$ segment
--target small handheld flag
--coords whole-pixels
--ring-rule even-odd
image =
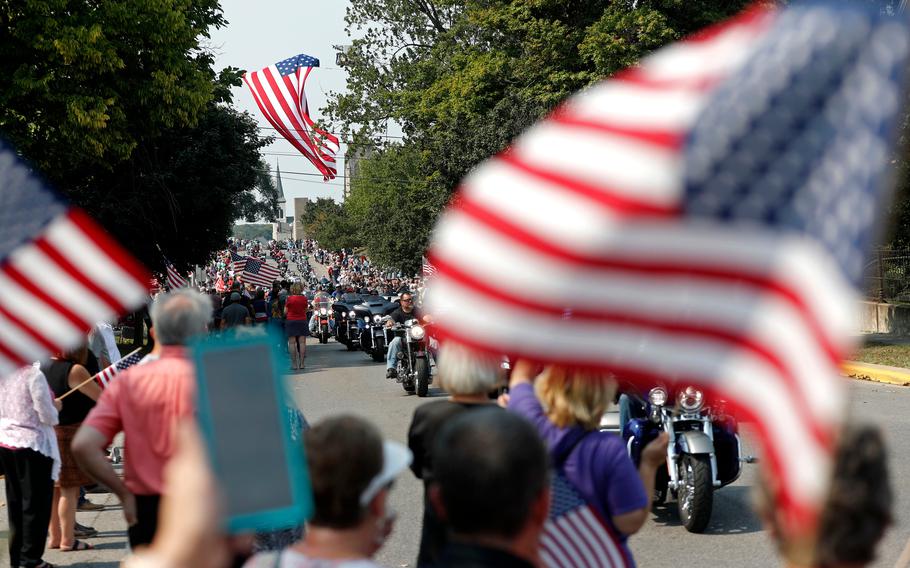
[[[0,374],[8,373],[31,362],[78,345],[95,322],[111,320],[144,303],[148,296],[149,275],[145,269],[81,210],[73,207],[47,187],[20,160],[12,148],[0,141]]]
[[[138,348],[117,362],[111,365],[101,371],[93,377],[97,384],[103,389],[107,387],[111,380],[123,371],[135,365],[140,362],[143,356],[139,352]]]

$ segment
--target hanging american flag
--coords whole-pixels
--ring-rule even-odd
[[[240,255],[234,251],[230,251],[231,258],[232,262],[232,268],[235,274],[241,274],[244,270],[247,259],[247,257]]]
[[[142,360],[143,356],[139,353],[140,349],[136,349],[118,362],[107,367],[98,373],[93,377],[94,381],[103,389],[107,387],[111,380],[121,372],[138,363]]]
[[[172,291],[181,288],[189,286],[188,281],[183,277],[180,274],[170,261],[165,259],[168,289]]]
[[[859,6],[805,3],[780,11],[752,10],[726,24],[654,53],[632,69],[579,94],[465,179],[457,199],[438,224],[429,257],[439,272],[427,292],[431,312],[438,313],[438,333],[463,344],[552,363],[605,369],[646,389],[657,384],[700,386],[710,398],[723,398],[740,418],[754,422],[770,470],[780,482],[775,497],[793,531],[811,528],[825,496],[833,444],[846,399],[838,362],[851,352],[857,287],[887,189],[886,172],[903,95],[900,85],[908,54],[908,25]],[[473,310],[444,309],[448,306],[471,305]]]
[[[148,296],[149,273],[82,211],[71,206],[44,185],[17,157],[12,148],[0,141],[0,374],[9,372],[30,362],[70,348],[82,341],[95,322],[112,320],[145,302]]]
[[[267,264],[266,260],[249,257],[247,258],[242,278],[244,282],[264,287],[269,288],[275,280],[279,279],[280,275],[279,270],[275,267]]]
[[[436,274],[436,269],[434,265],[424,256],[422,258],[422,274],[423,278],[428,278]]]
[[[317,128],[309,115],[304,89],[306,81],[312,69],[319,66],[319,59],[303,54],[299,54],[258,71],[246,73],[244,79],[262,113],[275,129],[316,166],[326,181],[335,178],[337,171],[335,156],[339,150],[338,138],[330,133]]]
[[[561,472],[555,471],[553,475],[551,486],[550,511],[541,536],[541,559],[547,568],[573,568],[584,566],[595,568],[624,568],[632,565],[628,554],[613,528],[603,521],[595,510],[589,506]]]

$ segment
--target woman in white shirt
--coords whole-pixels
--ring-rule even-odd
[[[37,365],[24,367],[0,379],[0,461],[3,467],[11,538],[9,545],[11,567],[48,568],[52,566],[43,560],[51,512],[54,481],[58,478],[61,464],[54,427],[58,422],[60,403],[54,400],[47,382]]]

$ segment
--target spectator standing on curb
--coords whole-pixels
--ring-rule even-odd
[[[0,462],[4,471],[8,521],[10,529],[9,548],[10,565],[14,568],[52,568],[42,559],[45,549],[51,511],[54,480],[58,480],[61,464],[56,438],[53,428],[58,422],[59,402],[55,402],[43,374],[36,364],[20,369],[6,376],[0,376],[0,436]]]
[[[75,539],[76,510],[81,486],[90,484],[93,480],[81,470],[72,454],[71,445],[74,435],[102,393],[101,386],[89,380],[91,376],[84,366],[87,348],[83,345],[68,352],[59,353],[40,366],[54,395],[58,399],[70,390],[79,387],[76,391],[61,400],[62,406],[59,415],[59,423],[54,427],[61,459],[61,473],[54,487],[49,547],[69,551],[92,550],[91,544]]]
[[[195,384],[194,371],[185,346],[193,336],[205,333],[211,314],[211,305],[208,297],[187,288],[157,297],[151,309],[154,338],[161,347],[158,359],[128,369],[111,382],[77,433],[72,445],[74,454],[85,472],[109,488],[119,497],[129,529],[129,540],[132,548],[150,543],[156,531],[159,505],[163,486],[163,468],[174,452],[174,428],[181,419],[193,416]],[[106,448],[120,430],[125,434],[125,449],[127,457],[122,481],[106,458]]]

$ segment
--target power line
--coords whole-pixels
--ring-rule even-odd
[[[281,180],[287,180],[300,181],[312,183],[320,183],[324,185],[339,185],[326,182],[320,182],[315,180],[301,179],[284,175],[289,174],[292,176],[302,175],[306,176],[323,177],[322,174],[306,172],[297,172],[289,171],[287,172],[281,172]],[[373,180],[411,185],[426,186],[426,182],[421,180],[414,180],[391,178],[369,178]],[[270,176],[277,179],[278,174],[269,170],[256,169],[260,172]],[[349,176],[340,175],[333,179],[345,179]]]
[[[391,139],[404,139],[404,136],[388,135],[382,135],[376,134],[375,137]],[[279,129],[269,126],[257,125],[257,128],[269,130],[278,131]],[[340,132],[334,131],[324,131],[330,134],[341,136],[345,134]],[[306,131],[302,130],[297,131],[302,134],[306,134]]]

